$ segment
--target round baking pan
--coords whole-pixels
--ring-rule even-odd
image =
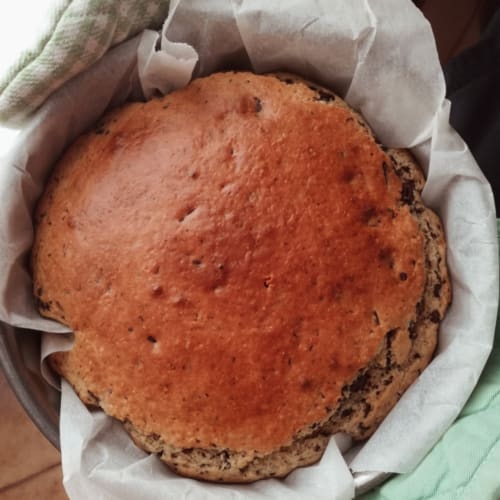
[[[55,447],[59,449],[59,406],[60,394],[44,380],[41,374],[39,366],[40,352],[40,333],[12,327],[0,321],[0,364],[4,371],[7,381],[23,407],[31,419],[42,433]]]
[[[12,327],[0,321],[0,365],[3,369],[9,384],[30,418],[42,433],[55,447],[59,449],[59,408],[60,394],[44,380],[41,374],[39,365],[40,353],[40,333]],[[363,494],[385,481],[391,475],[386,473],[367,472],[354,474],[356,496]]]

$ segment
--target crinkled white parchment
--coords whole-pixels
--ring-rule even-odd
[[[494,204],[490,188],[461,138],[449,127],[449,103],[444,99],[445,88],[430,26],[409,0],[346,2],[342,0],[293,0],[285,3],[259,0],[173,1],[162,33],[147,32],[113,50],[87,72],[69,82],[47,102],[23,133],[9,158],[0,167],[0,319],[17,326],[60,333],[66,330],[58,324],[40,318],[34,306],[26,257],[32,242],[31,212],[50,167],[66,146],[101,115],[105,109],[137,95],[139,83],[146,96],[184,86],[192,77],[227,68],[294,72],[332,88],[363,114],[382,142],[388,146],[412,148],[428,176],[423,200],[442,217],[448,242],[448,260],[453,289],[453,303],[441,327],[439,348],[435,359],[410,388],[370,440],[361,449],[349,464],[353,471],[408,472],[421,460],[458,414],[478,379],[492,346],[498,298],[498,256]],[[268,479],[249,485],[216,485],[178,477],[163,466],[157,458],[137,450],[119,424],[100,412],[88,412],[66,383],[62,383],[61,440],[65,487],[72,499],[102,498],[107,499],[207,498],[236,499],[278,498],[303,499],[350,499],[354,493],[352,477],[340,453],[347,446],[340,436],[331,442],[322,460],[316,465],[295,471],[284,480]],[[44,337],[44,354],[58,349],[60,334]]]

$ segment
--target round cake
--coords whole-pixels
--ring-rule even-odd
[[[295,468],[319,460],[332,434],[345,431],[357,441],[368,437],[429,362],[435,349],[439,326],[450,300],[443,232],[438,217],[421,203],[423,176],[413,157],[406,151],[386,149],[378,143],[362,117],[330,91],[294,76],[227,72],[195,80],[185,88],[146,103],[131,103],[108,114],[96,128],[76,141],[56,165],[35,213],[35,239],[32,255],[35,297],[41,314],[71,327],[76,337],[71,351],[51,355],[51,365],[70,382],[84,403],[101,407],[107,414],[121,421],[139,447],[156,454],[179,474],[214,481],[246,482],[267,477],[282,477]]]

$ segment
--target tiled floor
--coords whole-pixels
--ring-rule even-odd
[[[39,432],[24,413],[11,392],[3,376],[0,371],[0,444],[0,500],[22,500],[26,499],[55,500],[67,499],[61,483],[62,476],[60,464],[60,455]],[[453,55],[472,44],[478,39],[482,13],[486,0],[422,0],[420,4],[425,14],[431,22],[435,33],[438,50],[442,63],[446,62]]]

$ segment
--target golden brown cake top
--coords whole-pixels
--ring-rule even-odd
[[[269,451],[289,442],[302,428],[325,419],[336,404],[343,386],[375,356],[387,331],[400,327],[406,329],[425,286],[423,238],[407,204],[401,203],[402,183],[389,166],[390,160],[351,110],[334,97],[304,85],[289,85],[277,77],[225,72],[194,81],[189,87],[152,102],[131,104],[111,114],[97,130],[81,138],[61,160],[38,209],[38,224],[33,261],[36,288],[46,314],[72,327],[77,335],[69,366],[112,416],[129,421],[146,434],[158,434],[180,448],[219,446],[233,449]]]

